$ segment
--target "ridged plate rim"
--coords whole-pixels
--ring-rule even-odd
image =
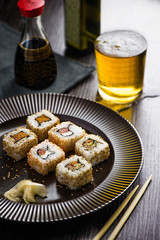
[[[131,186],[138,176],[142,168],[144,155],[143,145],[140,137],[136,129],[132,124],[117,113],[110,109],[91,100],[66,94],[52,93],[34,93],[30,94],[16,96],[2,99],[0,103],[1,114],[0,119],[0,124],[1,124],[13,119],[31,114],[45,108],[56,114],[62,114],[72,116],[90,122],[104,132],[110,140],[114,148],[115,154],[115,160],[113,168],[108,177],[97,187],[92,191],[81,197],[67,201],[57,203],[35,204],[28,204],[12,202],[4,198],[0,198],[0,218],[8,220],[23,222],[51,222],[65,220],[74,218],[94,212],[109,204],[120,196]]]

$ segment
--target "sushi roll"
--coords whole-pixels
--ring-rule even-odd
[[[82,156],[94,166],[95,165],[103,161],[109,157],[110,153],[110,151],[108,143],[104,141],[101,137],[93,134],[89,134],[87,135],[86,135],[78,141],[76,142],[75,147],[75,153]]]
[[[47,110],[44,109],[40,111],[27,117],[26,123],[29,129],[30,129],[34,132],[35,132],[38,137],[39,142],[44,140],[48,138],[48,133],[49,129],[50,129],[57,124],[61,122],[60,121],[58,117],[57,117]]]
[[[59,183],[60,183],[68,187],[69,189],[74,190],[78,189],[85,185],[93,180],[92,169],[92,167],[90,163],[86,161],[83,157],[75,155],[73,155],[69,158],[56,165],[56,177]]]
[[[30,130],[24,127],[20,127],[8,133],[3,136],[3,148],[7,153],[8,155],[18,161],[27,156],[27,154],[32,147],[38,143],[38,139],[35,133],[34,133]]]
[[[65,122],[61,122],[63,123],[57,125],[49,130],[48,135],[49,140],[61,147],[65,152],[70,152],[68,151],[74,150],[75,145],[76,141],[77,141],[81,138],[86,134],[86,131],[80,127],[76,125],[69,121]]]
[[[28,158],[27,159],[29,166],[35,170],[39,173],[43,175],[47,175],[48,173],[49,172],[55,170],[56,165],[60,162],[65,159],[65,152],[59,147],[46,139],[42,142],[31,148],[28,154]]]

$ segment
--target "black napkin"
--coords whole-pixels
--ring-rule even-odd
[[[20,34],[10,27],[4,23],[0,22],[0,34],[1,38],[0,49],[0,88],[2,89],[2,93],[3,97],[6,97],[36,92],[52,92],[63,93],[74,87],[75,85],[83,80],[90,75],[95,68],[91,66],[84,65],[78,62],[65,57],[59,55],[55,53],[55,56],[57,64],[58,73],[56,79],[52,85],[42,90],[36,90],[28,89],[17,84],[15,80],[14,73],[14,60],[16,48],[20,38]]]

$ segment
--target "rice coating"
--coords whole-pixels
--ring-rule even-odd
[[[27,156],[27,154],[32,147],[38,143],[38,139],[35,133],[34,133],[30,130],[24,127],[20,127],[8,133],[3,136],[3,148],[7,153],[8,155],[18,161]]]
[[[68,151],[74,150],[75,144],[76,142],[86,134],[86,131],[80,127],[69,121],[67,121],[59,124],[49,130],[48,135],[49,140],[61,147],[65,152],[70,152]]]
[[[49,111],[45,109],[41,110],[41,111],[31,115],[27,117],[26,123],[29,129],[30,129],[34,132],[35,132],[38,137],[39,142],[44,140],[48,138],[48,131],[54,126],[60,123],[60,121],[58,117],[54,115]]]
[[[57,163],[56,172],[56,177],[59,182],[67,187],[72,190],[75,190],[80,188],[88,183],[92,182],[93,178],[92,171],[92,165],[88,162],[82,157],[80,156],[74,155],[70,157],[58,164]]]
[[[78,155],[82,156],[94,166],[95,165],[103,161],[109,157],[110,153],[109,144],[106,142],[99,136],[92,134],[88,134],[86,135],[78,141],[76,142],[75,147],[75,153]]]
[[[50,171],[54,171],[58,163],[65,159],[65,152],[59,147],[53,143],[48,141],[49,140],[45,140],[42,142],[30,149],[27,160],[30,167],[35,170],[39,173],[43,175],[47,175]]]

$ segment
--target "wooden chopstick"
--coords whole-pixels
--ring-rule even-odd
[[[136,191],[138,189],[139,185],[137,185],[124,200],[118,208],[110,218],[107,222],[98,233],[93,239],[93,240],[97,240],[101,239],[101,238],[111,225],[121,212],[127,204],[133,195]]]
[[[109,236],[108,240],[114,240],[117,235],[130,215],[134,209],[144,193],[148,186],[152,178],[152,174],[147,180],[135,197],[126,211],[119,222],[116,227],[113,231],[111,235]],[[138,186],[136,186],[132,191],[126,198],[122,203],[120,206],[100,231],[94,238],[93,240],[99,240],[104,234],[105,233],[116,218],[124,208],[135,192],[137,190]]]
[[[148,186],[152,178],[152,174],[147,180],[140,190],[139,191],[133,200],[124,214],[114,230],[113,231],[109,238],[107,239],[110,240],[114,240],[117,235],[130,215],[134,209],[144,193]]]

